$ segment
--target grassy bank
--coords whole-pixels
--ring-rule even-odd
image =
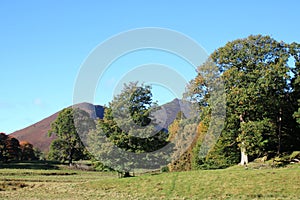
[[[151,175],[149,174],[131,178],[119,179],[116,173],[87,172],[74,170],[40,169],[0,169],[0,199],[92,199],[196,199],[300,199],[300,165],[294,165],[284,168],[274,169],[246,170],[242,167],[234,167],[222,170],[198,171],[171,173],[165,173],[157,175]]]

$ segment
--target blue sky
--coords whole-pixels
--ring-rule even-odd
[[[182,33],[194,39],[209,53],[235,39],[246,37],[251,34],[267,34],[278,40],[282,40],[286,42],[300,42],[299,11],[300,4],[298,0],[274,1],[269,0],[261,1],[218,1],[214,0],[206,1],[163,1],[159,0],[147,1],[128,0],[124,1],[70,1],[66,0],[58,1],[15,1],[1,0],[0,5],[0,105],[0,132],[10,133],[30,125],[72,104],[74,85],[81,65],[93,49],[99,44],[114,35],[131,29],[147,27],[159,27],[171,29]],[[99,86],[94,103],[105,104],[109,100]],[[117,64],[114,69],[106,78],[106,84],[113,83],[117,80]],[[165,58],[169,64],[177,61],[167,55],[159,54],[154,62],[162,62]],[[177,65],[179,71],[187,71],[181,69],[185,64]],[[173,96],[169,94],[162,102],[169,100]],[[191,80],[194,73],[187,73]],[[138,55],[141,62],[143,60],[143,55]]]

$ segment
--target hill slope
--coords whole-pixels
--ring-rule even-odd
[[[44,152],[48,152],[49,151],[49,147],[52,141],[53,140],[57,138],[54,134],[50,137],[48,137],[48,131],[49,131],[51,127],[51,123],[55,120],[58,115],[59,112],[56,113],[30,126],[12,133],[10,135],[16,138],[20,141],[24,140],[30,142],[35,147],[39,149]],[[87,111],[94,119],[99,118],[103,118],[104,108],[101,106],[97,105],[95,106],[91,104],[87,103],[81,103],[74,106]]]
[[[10,135],[16,138],[20,141],[24,140],[30,142],[35,147],[39,149],[44,152],[48,152],[51,141],[55,139],[56,138],[55,134],[50,137],[48,137],[48,130],[50,130],[50,125],[56,118],[58,114],[58,112],[54,114],[32,125],[25,128],[12,133]]]

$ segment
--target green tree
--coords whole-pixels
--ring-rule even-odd
[[[293,116],[294,116],[295,119],[296,117],[297,123],[299,123],[300,125],[300,100],[298,101],[299,103],[299,107],[298,111],[295,112]]]
[[[168,136],[166,132],[162,130],[157,130],[155,123],[150,114],[155,105],[152,100],[151,86],[138,85],[137,81],[136,83],[125,84],[123,89],[119,95],[116,95],[105,110],[104,118],[99,120],[97,125],[97,129],[93,131],[89,134],[89,150],[106,165],[113,167],[117,170],[124,172],[124,176],[129,176],[129,172],[133,171],[137,167],[151,169],[151,166],[142,166],[143,161],[134,157],[140,155],[140,159],[151,159],[143,157],[143,153],[152,152],[161,148],[167,144],[166,140]],[[153,166],[155,166],[156,162],[153,158]],[[109,143],[112,143],[116,146],[109,145]],[[158,155],[156,159],[160,159]]]
[[[49,151],[48,155],[48,159],[53,160],[59,161],[61,162],[65,162],[67,160],[68,156],[68,144],[66,140],[57,138],[59,139],[56,139],[51,142]],[[73,161],[73,158],[72,159]]]
[[[237,139],[238,145],[240,147],[241,151],[241,160],[240,165],[248,164],[248,156],[262,155],[263,152],[266,152],[266,145],[269,141],[268,140],[265,136],[269,133],[273,133],[275,132],[275,128],[273,124],[268,120],[270,119],[264,119],[260,121],[254,121],[242,122],[239,130],[240,132]]]
[[[288,64],[291,57],[290,45],[275,40],[268,36],[255,35],[244,39],[239,39],[228,43],[223,47],[216,50],[211,56],[212,63],[217,66],[224,82],[226,94],[226,116],[225,127],[215,147],[211,149],[206,158],[202,160],[202,164],[213,163],[217,166],[227,166],[236,162],[238,157],[238,148],[240,152],[241,164],[247,163],[249,154],[253,157],[265,154],[274,155],[291,148],[288,139],[291,135],[295,135],[295,129],[291,129],[291,112],[290,108],[293,101],[290,101],[289,93],[292,89],[290,85],[292,68]],[[206,86],[200,73],[193,82],[192,89],[194,96],[200,97],[201,106],[205,109],[210,106],[207,100],[209,96],[210,92]]]
[[[73,160],[83,159],[87,156],[85,153],[85,148],[80,137],[82,134],[82,138],[90,129],[94,129],[95,125],[93,121],[90,117],[88,113],[78,108],[74,109],[70,107],[62,110],[59,114],[55,121],[51,125],[51,130],[49,130],[49,136],[55,133],[58,137],[58,139],[53,141],[50,147],[49,158],[58,160],[63,161],[68,161],[69,164],[72,164]],[[78,131],[80,131],[80,136]]]
[[[224,151],[224,153],[211,153],[214,152],[220,152],[221,148],[225,146],[218,138],[224,126],[224,119],[226,116],[226,97],[225,93],[224,82],[221,76],[221,73],[215,64],[211,57],[204,63],[197,68],[198,74],[195,79],[192,80],[188,86],[187,98],[194,102],[198,103],[198,106],[201,111],[199,117],[201,122],[198,121],[196,141],[191,153],[191,164],[193,169],[202,169],[226,167],[228,165],[229,159],[233,155],[227,155],[234,153],[231,151]]]
[[[292,43],[291,46],[291,55],[293,56],[295,63],[295,67],[291,70],[293,70],[294,77],[292,80],[291,84],[294,90],[293,89],[293,94],[294,100],[297,100],[298,105],[295,106],[299,108],[295,111],[295,112],[293,116],[297,121],[298,124],[300,124],[300,44],[294,43]]]

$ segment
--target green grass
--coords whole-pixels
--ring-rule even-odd
[[[60,170],[28,169],[0,169],[0,199],[18,199],[22,200],[33,199],[135,199],[300,199],[300,165],[292,165],[285,168],[273,169],[250,169],[246,170],[242,167],[236,166],[228,169],[220,170],[165,173],[154,175],[148,174],[136,177],[119,179],[116,173],[108,172],[104,173],[100,172],[91,172],[70,170],[64,169]]]

